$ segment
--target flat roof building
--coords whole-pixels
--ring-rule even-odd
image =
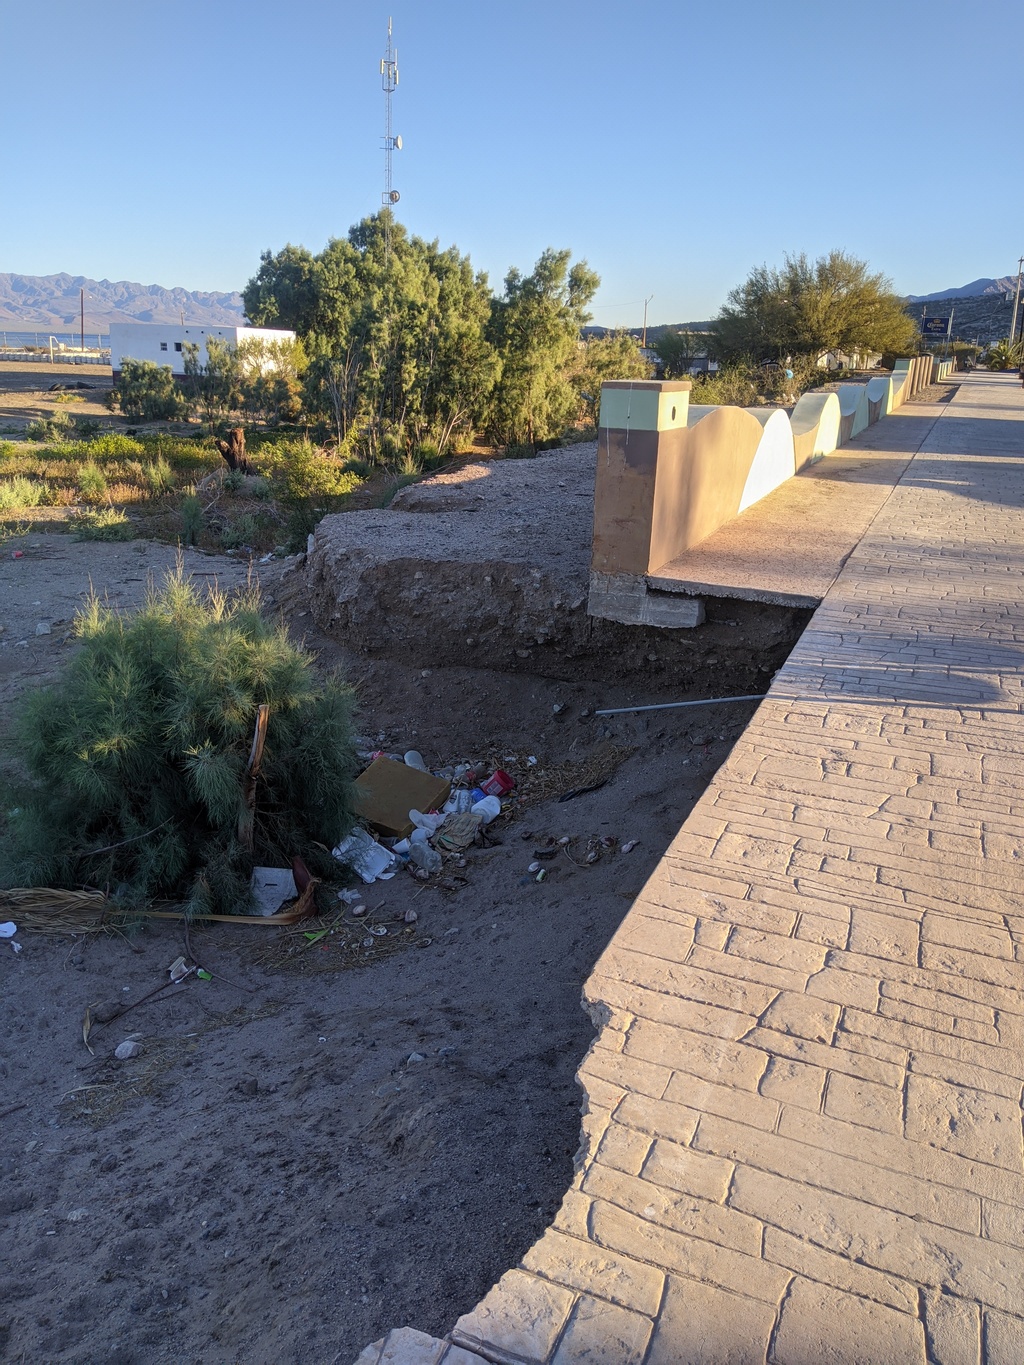
[[[201,352],[205,352],[207,337],[214,337],[235,346],[247,338],[260,338],[269,342],[292,341],[296,334],[290,330],[237,326],[183,325],[152,323],[110,323],[110,351],[114,383],[119,380],[123,359],[146,360],[169,367],[175,376],[184,376],[184,346],[188,343],[198,344]]]

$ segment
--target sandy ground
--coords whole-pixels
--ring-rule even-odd
[[[110,366],[78,365],[0,361],[0,439],[6,436],[22,437],[29,422],[63,409],[73,418],[88,417],[97,419],[105,426],[122,429],[124,421],[112,415],[105,405],[104,398],[113,386]],[[70,401],[60,401],[51,387],[56,384],[72,385],[85,383],[91,388],[69,390]]]
[[[409,1323],[440,1334],[527,1248],[549,1222],[570,1179],[580,1135],[580,1093],[573,1080],[593,1033],[580,1004],[580,984],[749,714],[747,706],[602,719],[584,713],[602,706],[686,695],[686,678],[567,683],[467,668],[428,668],[351,656],[316,631],[296,575],[281,581],[281,565],[263,570],[270,608],[286,610],[325,666],[340,666],[359,685],[359,729],[390,751],[416,746],[432,764],[475,758],[508,761],[545,799],[515,809],[493,828],[500,843],[468,854],[468,867],[424,886],[405,876],[366,889],[369,920],[389,929],[364,949],[351,923],[311,944],[300,932],[227,925],[192,932],[192,952],[215,978],[192,979],[82,1040],[82,1016],[88,1004],[137,1001],[167,979],[167,967],[187,947],[178,924],[156,924],[129,937],[20,934],[21,953],[0,942],[6,1044],[0,1052],[0,1359],[107,1363],[348,1361],[392,1325]],[[148,543],[78,544],[56,534],[6,542],[0,560],[0,727],[24,688],[45,684],[74,646],[66,627],[90,578],[98,590],[129,606],[174,552]],[[593,838],[640,839],[627,855],[613,849],[579,867],[563,853],[542,883],[523,879],[536,846],[571,836],[570,855],[581,864]],[[192,554],[185,567],[237,583],[246,569],[237,560]],[[600,791],[561,804],[554,798],[596,767],[612,774]],[[145,1049],[135,1061],[115,1062],[113,1049],[131,1037]]]

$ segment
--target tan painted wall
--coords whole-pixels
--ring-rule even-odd
[[[804,395],[789,415],[779,409],[689,408],[689,381],[616,381],[602,385],[592,565],[595,574],[640,575],[651,574],[699,542],[811,460],[829,453],[918,393],[939,375],[939,365],[930,355],[899,362],[891,376],[875,376],[867,384],[842,386],[837,393]]]

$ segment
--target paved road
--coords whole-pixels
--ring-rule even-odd
[[[845,566],[743,737],[684,826],[597,966],[585,992],[603,1028],[580,1072],[588,1097],[589,1152],[552,1228],[456,1328],[453,1347],[405,1331],[360,1362],[527,1362],[531,1365],[822,1365],[1019,1365],[1024,1359],[1024,1157],[1021,1102],[1024,1079],[1024,514],[1024,395],[1013,376],[973,375],[935,418],[909,468]]]

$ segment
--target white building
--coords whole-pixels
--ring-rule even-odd
[[[178,325],[155,323],[111,323],[109,328],[111,360],[114,383],[119,380],[123,359],[147,360],[170,367],[173,375],[184,376],[184,344],[195,343],[200,347],[200,361],[205,362],[206,339],[212,337],[228,342],[233,347],[246,338],[260,338],[268,342],[292,341],[296,334],[290,330],[234,326],[216,326]]]

